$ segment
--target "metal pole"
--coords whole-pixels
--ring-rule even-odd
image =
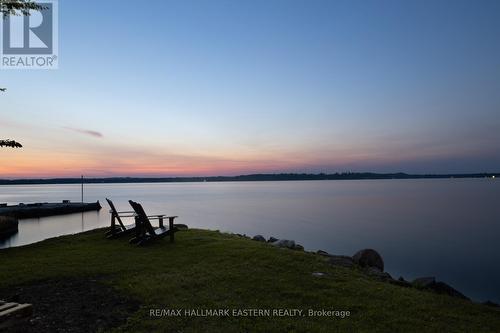
[[[82,174],[81,179],[81,200],[82,204],[84,202],[83,187],[84,178]]]

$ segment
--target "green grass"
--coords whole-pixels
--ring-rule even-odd
[[[55,238],[27,246],[0,251],[0,289],[44,279],[87,276],[100,278],[123,294],[139,300],[143,306],[116,331],[148,332],[352,332],[500,332],[500,313],[497,309],[446,296],[376,281],[357,270],[330,266],[323,257],[309,253],[276,248],[267,244],[213,231],[197,230],[182,231],[176,234],[176,243],[170,244],[167,238],[146,247],[130,246],[126,239],[108,240],[103,238],[103,229],[80,234]],[[350,316],[342,319],[334,317],[204,317],[173,317],[153,318],[149,316],[149,308],[188,309],[211,309],[215,308],[244,309],[250,308],[267,309],[333,309],[350,311]],[[326,272],[325,277],[313,277],[311,272]]]

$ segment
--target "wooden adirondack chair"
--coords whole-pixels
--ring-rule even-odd
[[[174,233],[178,230],[174,226],[174,220],[179,216],[167,216],[163,214],[157,215],[153,215],[147,216],[141,204],[138,203],[131,200],[129,202],[135,212],[136,226],[136,236],[130,240],[131,243],[135,243],[141,245],[146,243],[152,240],[164,237],[168,235],[170,236],[170,242],[174,242]],[[159,227],[153,227],[150,220],[159,220]],[[164,219],[168,219],[169,223],[168,229],[163,224]]]
[[[131,233],[136,229],[136,224],[125,225],[121,218],[128,217],[135,217],[135,211],[126,211],[118,212],[115,207],[113,203],[110,199],[106,198],[106,200],[110,207],[111,221],[111,225],[109,231],[107,231],[105,235],[109,238],[112,238]]]

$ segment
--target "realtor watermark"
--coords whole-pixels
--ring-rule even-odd
[[[351,316],[351,312],[347,310],[327,309],[293,309],[281,308],[267,309],[249,308],[245,309],[233,308],[211,309],[203,309],[199,308],[193,309],[179,309],[157,308],[151,308],[148,315],[152,318],[175,317],[330,317],[342,319],[347,318]]]
[[[43,0],[36,3],[41,6],[41,10],[29,10],[30,15],[9,15],[3,14],[0,20],[0,69],[57,69],[59,56],[58,49],[58,4],[57,0]]]

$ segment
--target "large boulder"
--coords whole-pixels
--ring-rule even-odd
[[[384,270],[384,263],[382,258],[378,252],[372,249],[364,249],[359,251],[352,257],[354,262],[359,265],[363,267],[373,267],[378,268],[382,273]]]
[[[295,247],[295,241],[293,240],[281,239],[271,243],[274,246],[285,248],[294,249]]]
[[[252,239],[256,241],[265,242],[266,242],[265,238],[261,235],[255,235]]]
[[[316,254],[324,256],[329,256],[331,255],[327,252],[322,250],[318,250],[316,253]]]

